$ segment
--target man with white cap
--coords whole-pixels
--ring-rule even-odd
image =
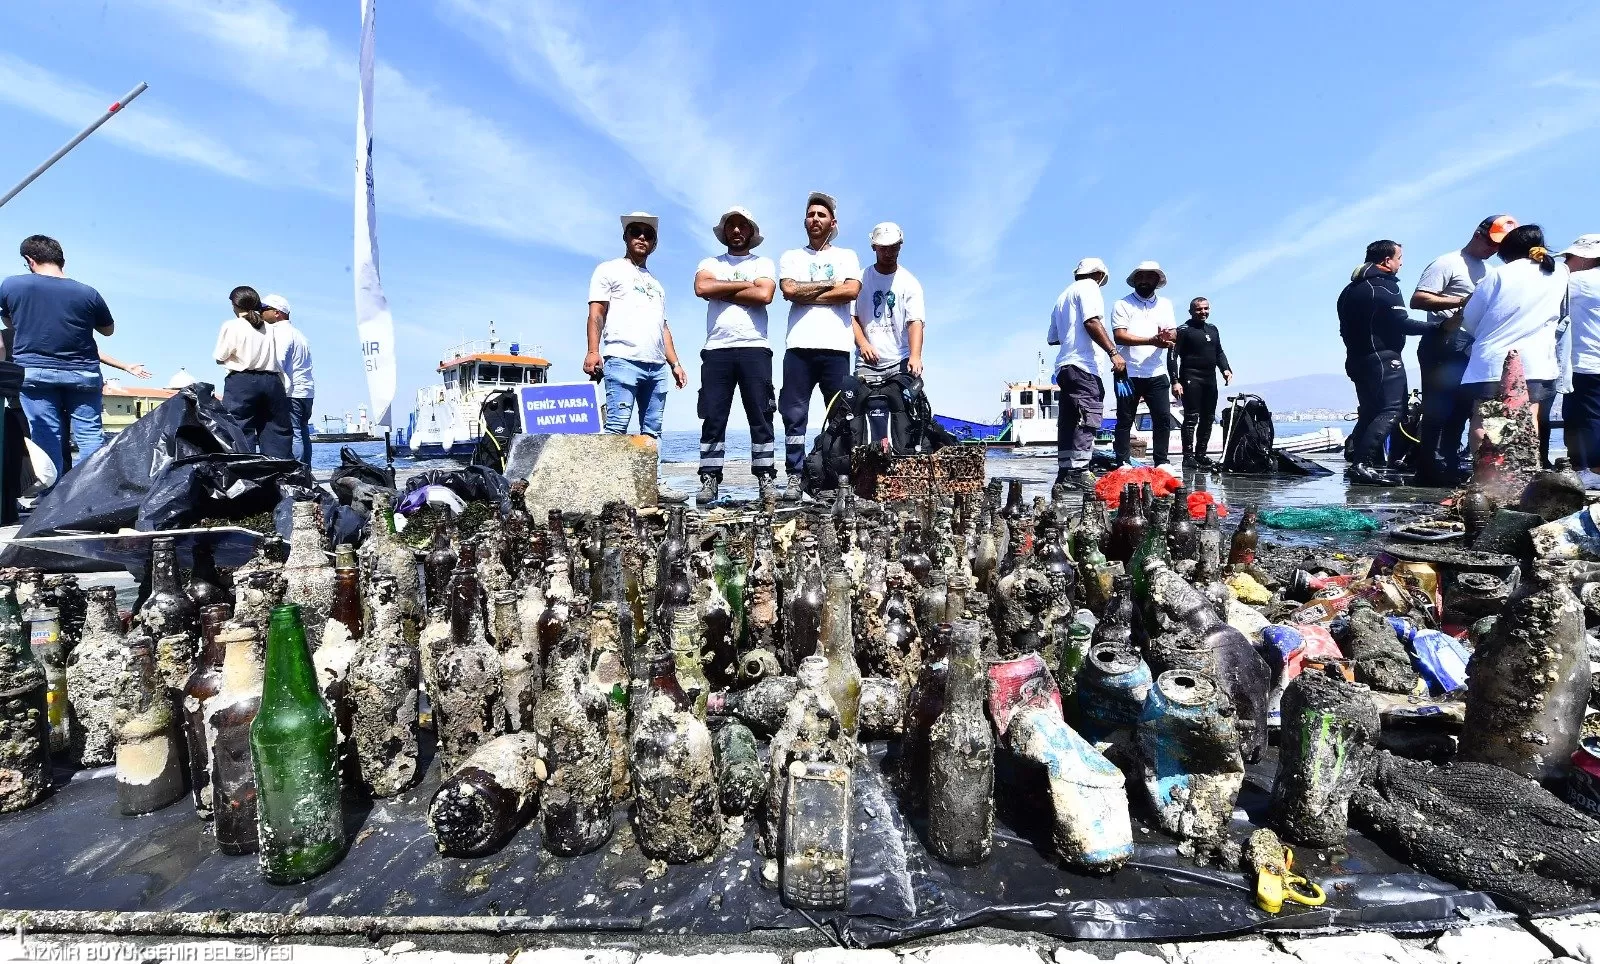
[[[723,474],[726,429],[736,386],[749,424],[751,443],[751,467],[764,502],[775,484],[774,394],[767,308],[775,296],[777,272],[773,260],[750,253],[763,239],[753,215],[743,207],[729,207],[711,231],[728,252],[699,262],[694,282],[695,295],[707,300],[706,341],[701,354],[701,383],[698,406],[702,424],[699,471],[701,486],[696,500],[703,505],[715,501]]]
[[[922,351],[925,319],[923,291],[919,281],[898,263],[904,235],[899,226],[891,222],[883,222],[874,227],[868,238],[877,258],[863,273],[860,292],[855,300],[852,330],[858,355],[857,374],[885,376],[903,370],[919,378],[922,373]]]
[[[1093,440],[1101,421],[1104,392],[1094,348],[1098,345],[1110,358],[1117,377],[1126,375],[1127,366],[1104,325],[1105,308],[1101,288],[1108,282],[1109,272],[1102,260],[1092,257],[1081,260],[1074,270],[1074,281],[1062,292],[1054,306],[1047,335],[1048,344],[1061,346],[1055,364],[1058,393],[1058,472],[1054,482],[1087,491],[1092,489],[1096,480],[1087,467],[1093,454]]]
[[[587,327],[587,352],[582,369],[592,377],[603,375],[606,398],[604,430],[612,434],[626,434],[635,408],[639,411],[640,433],[660,438],[669,375],[680,389],[686,385],[686,375],[680,365],[665,314],[664,290],[647,268],[647,261],[657,244],[658,217],[642,212],[621,215],[626,255],[599,264],[590,279]]]
[[[779,408],[785,426],[785,458],[788,481],[783,496],[790,501],[800,500],[810,400],[814,388],[821,388],[825,406],[837,395],[850,375],[850,357],[853,347],[851,306],[861,291],[861,267],[854,251],[831,245],[837,233],[836,202],[832,196],[814,191],[808,196],[804,223],[809,245],[784,252],[779,261],[779,288],[790,306]]]
[[[289,397],[291,420],[291,444],[298,442],[298,459],[309,466],[311,462],[311,421],[314,399],[314,383],[312,371],[312,356],[308,342],[303,333],[291,323],[291,305],[283,295],[274,294],[261,298],[263,319],[273,326],[270,330],[277,350]]]
[[[1558,254],[1564,258],[1569,273],[1567,303],[1571,344],[1572,390],[1563,401],[1564,431],[1569,455],[1588,489],[1600,488],[1600,234],[1584,234]]]
[[[1118,345],[1127,346],[1127,378],[1119,384],[1114,448],[1118,463],[1127,464],[1130,458],[1131,436],[1139,402],[1145,402],[1152,419],[1151,462],[1157,466],[1167,465],[1170,439],[1170,398],[1171,386],[1167,372],[1167,351],[1175,343],[1177,326],[1171,302],[1155,292],[1167,283],[1166,275],[1156,261],[1143,261],[1127,276],[1127,282],[1134,290],[1113,305],[1111,313],[1113,334]]]

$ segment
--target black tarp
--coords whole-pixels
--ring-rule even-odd
[[[196,383],[182,389],[110,441],[81,465],[70,470],[51,491],[42,496],[16,535],[26,537],[64,533],[111,533],[127,528],[149,531],[179,528],[204,520],[236,519],[272,509],[281,499],[284,485],[313,486],[309,469],[299,462],[248,454],[245,436],[221,406],[207,383]],[[0,565],[25,565],[26,547],[8,546],[0,555]]]
[[[10,909],[256,911],[321,915],[549,915],[557,929],[730,934],[762,929],[806,927],[809,921],[760,884],[762,864],[750,826],[737,846],[721,849],[708,861],[670,867],[653,880],[619,810],[613,840],[596,852],[570,860],[555,859],[541,848],[536,820],[496,854],[474,860],[439,857],[425,821],[426,805],[438,779],[432,766],[418,789],[387,801],[348,803],[347,824],[353,844],[343,862],[318,879],[283,888],[262,880],[253,857],[223,857],[185,799],[159,813],[134,818],[118,814],[110,768],[76,775],[40,806],[0,818],[0,906]],[[1093,877],[1062,871],[1024,835],[1000,823],[993,857],[979,868],[952,868],[929,856],[916,830],[902,819],[878,767],[882,748],[857,768],[854,859],[848,913],[811,915],[843,944],[878,945],[971,926],[990,925],[1078,938],[1175,940],[1261,929],[1339,926],[1421,931],[1456,926],[1464,915],[1494,910],[1489,896],[1461,890],[1396,862],[1371,842],[1353,834],[1347,853],[1333,857],[1298,851],[1295,866],[1327,889],[1329,904],[1319,909],[1296,908],[1275,917],[1256,909],[1245,874],[1197,867],[1160,834],[1136,825],[1137,854],[1132,865],[1111,876]],[[1272,766],[1253,766],[1240,805],[1258,818],[1266,802]]]

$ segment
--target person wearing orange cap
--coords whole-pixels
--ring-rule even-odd
[[[1419,442],[1412,460],[1417,485],[1449,487],[1458,484],[1468,473],[1462,462],[1461,442],[1471,415],[1471,406],[1458,392],[1469,354],[1451,346],[1451,336],[1461,324],[1461,310],[1489,269],[1488,262],[1498,251],[1501,240],[1518,224],[1510,215],[1495,215],[1482,220],[1465,246],[1436,258],[1424,268],[1409,302],[1410,308],[1427,312],[1432,330],[1420,336],[1417,353],[1421,377],[1423,411]]]

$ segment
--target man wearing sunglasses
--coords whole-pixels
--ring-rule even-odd
[[[586,354],[582,369],[592,377],[602,374],[606,397],[605,432],[626,435],[635,408],[639,411],[640,433],[655,438],[660,436],[669,375],[679,389],[686,385],[686,375],[679,362],[665,314],[665,291],[648,270],[646,261],[657,245],[658,217],[638,211],[621,217],[626,255],[600,264],[593,273],[590,283]]]

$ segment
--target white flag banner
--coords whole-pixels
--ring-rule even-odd
[[[396,390],[397,374],[393,320],[384,294],[380,275],[372,159],[372,110],[376,0],[359,0],[362,13],[359,59],[360,77],[356,139],[354,259],[355,312],[368,386],[374,425],[392,426],[391,408]]]

